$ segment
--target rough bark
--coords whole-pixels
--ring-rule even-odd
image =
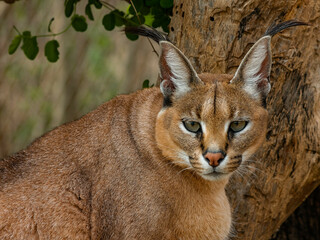
[[[320,2],[316,0],[281,0],[275,1],[253,0],[234,0],[230,1],[214,0],[203,1],[181,0],[175,0],[170,35],[172,41],[186,54],[199,72],[234,73],[242,58],[255,41],[259,39],[272,23],[295,19],[310,23],[311,27],[298,27],[287,30],[275,36],[272,41],[273,65],[271,76],[272,89],[267,101],[270,115],[268,132],[265,143],[252,162],[247,163],[247,174],[235,174],[228,185],[227,190],[233,210],[235,233],[234,239],[270,239],[280,226],[320,183],[320,108],[319,104],[320,92],[320,65],[319,44]]]

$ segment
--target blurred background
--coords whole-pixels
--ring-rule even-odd
[[[0,0],[0,20],[1,24],[0,33],[0,158],[6,155],[11,154],[25,147],[35,139],[51,129],[65,122],[71,121],[80,117],[118,94],[126,94],[142,88],[142,84],[145,79],[149,79],[151,83],[155,83],[158,75],[157,57],[147,40],[142,38],[133,42],[126,38],[119,27],[110,32],[106,31],[101,23],[104,14],[109,13],[106,8],[99,11],[94,11],[95,21],[88,21],[88,30],[84,33],[75,32],[72,28],[62,35],[55,37],[38,38],[40,52],[34,61],[28,60],[19,48],[13,55],[8,55],[8,48],[13,38],[17,34],[13,27],[15,25],[20,32],[28,30],[34,35],[47,34],[48,24],[51,18],[55,18],[51,26],[52,32],[61,32],[68,24],[68,20],[64,15],[64,7],[61,1],[49,1],[33,0],[31,1],[18,1],[13,4],[6,4]],[[52,39],[57,39],[60,44],[59,50],[60,54],[59,60],[55,63],[48,62],[43,51],[45,43]],[[122,9],[126,9],[128,5],[123,1],[107,1]],[[84,15],[84,5],[76,10]]]

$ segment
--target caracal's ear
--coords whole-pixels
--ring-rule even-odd
[[[271,67],[272,60],[271,59],[271,52],[270,47],[271,37],[283,30],[294,26],[309,25],[309,24],[304,22],[293,20],[289,20],[269,27],[264,36],[256,42],[245,56],[237,70],[234,77],[230,82],[231,84],[235,84],[244,89],[249,95],[255,99],[259,100],[264,106],[266,97],[270,90],[270,86],[269,79]]]
[[[160,88],[163,95],[169,105],[173,96],[178,97],[182,96],[192,89],[191,88],[198,84],[202,84],[202,82],[199,78],[196,72],[189,61],[180,50],[168,41],[159,41],[161,51],[159,60],[160,74],[161,81]]]
[[[245,56],[237,70],[234,77],[230,82],[232,84],[236,84],[248,93],[251,97],[264,103],[268,93],[269,93],[271,87],[270,86],[269,79],[271,68],[271,62],[272,64],[270,45],[271,40],[271,36],[264,36],[256,42]]]

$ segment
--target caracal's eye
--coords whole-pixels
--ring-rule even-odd
[[[200,123],[193,121],[183,121],[183,123],[186,129],[191,132],[196,133],[200,131],[201,129]]]
[[[246,126],[248,122],[246,121],[233,121],[235,122],[231,122],[230,127],[230,129],[234,132],[239,132],[243,130]]]

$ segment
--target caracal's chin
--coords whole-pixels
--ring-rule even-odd
[[[200,176],[206,180],[213,181],[225,180],[229,179],[232,174],[233,173],[225,173],[215,172],[211,172],[213,173],[205,174],[200,174]]]

